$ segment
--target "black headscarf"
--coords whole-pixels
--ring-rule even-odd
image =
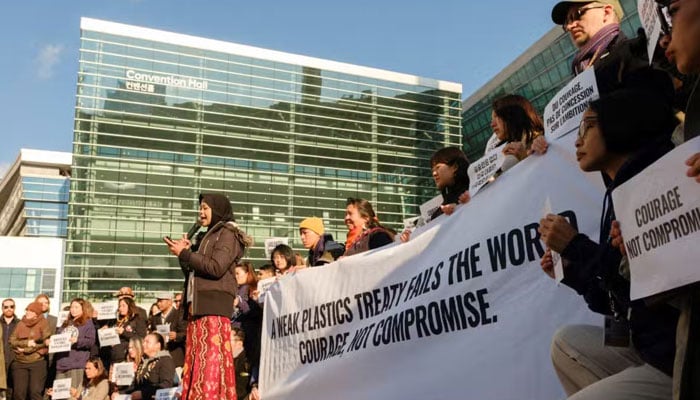
[[[233,213],[229,199],[225,195],[216,193],[202,193],[199,197],[199,203],[205,202],[212,210],[211,222],[209,228],[213,227],[219,222],[235,221]]]

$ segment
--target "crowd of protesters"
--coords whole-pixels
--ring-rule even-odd
[[[700,317],[698,287],[691,285],[654,301],[630,300],[629,270],[625,268],[625,252],[610,193],[674,148],[674,144],[692,139],[700,133],[700,94],[696,91],[700,66],[700,0],[657,0],[663,31],[652,60],[648,59],[644,31],[628,40],[618,26],[625,12],[617,0],[571,0],[557,3],[551,11],[552,22],[562,26],[578,49],[571,66],[573,76],[594,67],[600,95],[584,112],[575,144],[578,163],[582,171],[599,171],[606,188],[600,234],[596,241],[578,232],[564,217],[549,214],[540,221],[539,232],[547,248],[541,263],[544,272],[553,276],[552,251],[560,253],[564,264],[563,283],[579,293],[593,311],[607,315],[606,328],[615,327],[619,341],[604,344],[603,337],[609,337],[604,327],[581,325],[561,327],[552,339],[552,360],[556,372],[569,399],[700,399]],[[49,296],[39,295],[19,320],[13,299],[3,299],[0,387],[5,384],[7,399],[39,399],[50,394],[53,379],[71,379],[71,399],[107,399],[121,392],[136,400],[153,398],[156,390],[181,385],[181,398],[258,399],[263,300],[259,284],[310,267],[322,266],[339,259],[411,239],[410,229],[399,234],[381,223],[369,200],[348,198],[344,221],[348,228],[347,242],[339,244],[326,230],[322,219],[314,216],[303,219],[298,226],[299,239],[306,251],[306,258],[283,243],[271,250],[269,263],[256,268],[242,259],[252,239],[236,225],[230,202],[224,195],[205,193],[199,197],[199,224],[207,230],[191,238],[164,239],[171,253],[178,258],[184,277],[184,293],[159,293],[149,313],[135,305],[134,292],[126,286],[117,292],[118,306],[114,320],[99,320],[90,302],[75,298],[68,305],[68,317],[57,326],[57,318],[48,314]],[[491,127],[494,133],[484,153],[499,149],[509,160],[499,174],[530,156],[546,156],[548,146],[541,118],[527,99],[517,94],[507,94],[493,102]],[[451,147],[436,151],[430,161],[433,179],[443,201],[424,222],[453,214],[459,205],[470,201],[467,158],[460,149]],[[71,351],[48,354],[51,334],[70,334]],[[116,385],[114,368],[116,363],[129,363],[135,374],[131,383]],[[687,170],[677,170],[700,183],[700,152],[687,160]],[[100,347],[99,330],[113,328],[120,343]]]

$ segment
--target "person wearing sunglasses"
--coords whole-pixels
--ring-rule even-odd
[[[9,338],[14,331],[19,321],[15,313],[15,301],[11,298],[7,298],[2,301],[2,317],[0,321],[2,324],[2,332],[4,355],[5,368],[4,369],[5,376],[7,377],[11,364],[14,359],[14,352],[10,349]],[[7,398],[11,398],[12,394],[11,381],[8,380]]]
[[[563,30],[568,33],[573,43],[578,50],[572,62],[572,74],[577,75],[591,67],[595,69],[600,93],[608,92],[618,88],[620,80],[620,70],[624,74],[629,71],[648,66],[645,37],[628,40],[620,28],[620,21],[625,15],[619,0],[571,0],[558,2],[553,8],[551,15],[552,21],[556,24],[562,26]]]

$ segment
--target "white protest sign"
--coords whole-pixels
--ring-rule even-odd
[[[70,394],[71,382],[71,378],[65,378],[63,379],[55,379],[52,386],[53,392],[51,398],[54,399],[68,399],[72,396]]]
[[[156,332],[162,335],[166,343],[167,343],[169,339],[170,327],[170,323],[165,323],[167,324],[160,324],[156,325]]]
[[[589,102],[598,98],[599,94],[594,69],[593,67],[587,69],[572,79],[565,87],[560,90],[546,106],[544,112],[545,134],[549,141],[556,139],[578,128],[583,114],[587,107]]]
[[[118,394],[113,394],[113,397],[110,398],[113,400],[131,400],[131,394],[120,394],[116,393]]]
[[[270,278],[264,279],[257,282],[257,288],[259,296],[258,298],[258,302],[263,305],[265,295],[271,285],[275,283],[278,279],[276,277],[272,277]]]
[[[97,329],[100,347],[111,346],[116,345],[120,343],[119,335],[116,331],[116,328],[106,328],[102,329]]]
[[[50,337],[49,349],[48,353],[66,352],[70,351],[71,345],[70,338],[71,340],[71,332],[67,332],[69,333],[55,334]]]
[[[62,326],[68,317],[70,312],[68,311],[60,311],[58,314],[57,318],[57,322],[56,326],[58,327]]]
[[[108,302],[97,303],[92,306],[97,312],[97,320],[114,319],[118,308],[118,301],[106,301]]]
[[[650,65],[653,58],[653,54],[661,34],[661,24],[657,10],[657,4],[655,0],[639,0],[637,3],[638,15],[647,37],[647,48]]]
[[[468,168],[468,174],[470,182],[469,191],[471,196],[475,196],[480,189],[490,182],[496,173],[502,166],[505,160],[505,156],[502,152],[505,144],[488,152],[480,159],[470,164]]]
[[[272,238],[268,238],[264,240],[264,248],[266,259],[270,259],[273,251],[275,247],[281,244],[288,245],[290,239],[286,237],[274,237]]]
[[[113,382],[115,382],[117,386],[128,386],[133,382],[135,374],[133,364],[130,362],[122,362],[120,363],[115,363],[113,373]]]
[[[700,280],[700,270],[697,266],[697,261],[700,257],[700,186],[694,179],[686,176],[687,167],[684,162],[692,155],[700,151],[700,136],[676,148],[640,173],[613,191],[612,195],[616,218],[619,222],[630,266],[631,281],[630,298],[634,300],[662,292]]]
[[[602,325],[602,317],[589,312],[584,300],[568,287],[557,285],[540,270],[539,262],[545,248],[536,231],[547,196],[557,208],[553,212],[574,218],[579,231],[594,237],[598,234],[603,194],[601,177],[594,182],[586,177],[572,158],[573,144],[563,150],[560,142],[573,136],[551,143],[547,155],[525,158],[512,173],[502,175],[492,186],[450,215],[419,229],[423,232],[406,243],[362,253],[279,280],[267,293],[263,323],[260,390],[264,400],[311,398],[372,399],[552,399],[565,397],[551,365],[550,346],[553,333],[562,325],[581,322]],[[386,371],[392,371],[388,381]]]
[[[443,199],[441,193],[433,198],[424,203],[419,206],[419,208],[423,221],[431,221],[431,215],[441,206]]]
[[[158,389],[155,394],[155,400],[174,400],[179,398],[175,396],[177,392],[178,388],[178,387],[171,387],[173,388],[162,389]]]

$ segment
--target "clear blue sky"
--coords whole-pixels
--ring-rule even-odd
[[[462,83],[463,97],[467,97],[512,61],[553,26],[549,16],[555,0],[497,0],[482,2],[471,0],[334,0],[258,1],[109,0],[19,0],[2,2],[0,9],[0,104],[0,129],[2,140],[0,148],[0,177],[17,156],[20,148],[71,151],[79,45],[79,19],[83,16],[238,43]]]

